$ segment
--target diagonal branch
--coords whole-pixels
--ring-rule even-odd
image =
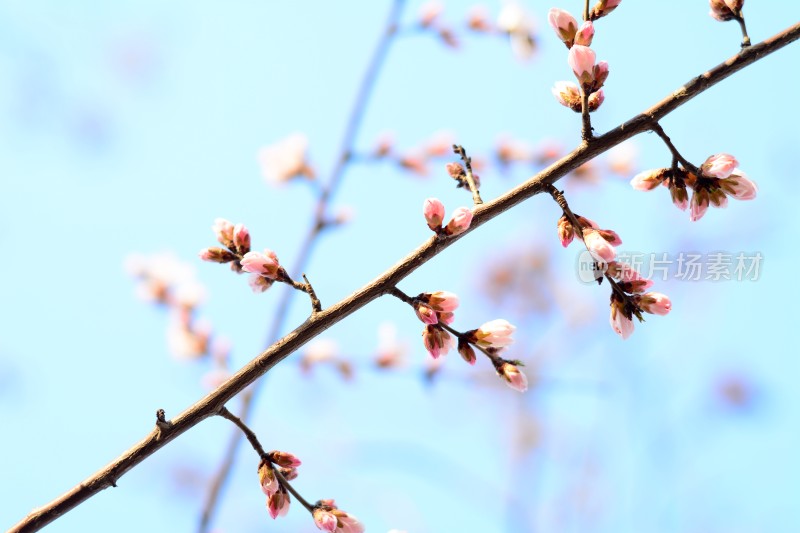
[[[566,174],[614,146],[640,133],[652,129],[653,124],[689,100],[737,71],[800,38],[800,22],[786,30],[742,52],[690,81],[649,109],[608,132],[594,139],[591,144],[583,144],[527,181],[495,200],[475,207],[472,225],[467,232],[446,238],[432,237],[380,276],[347,298],[312,316],[308,320],[253,359],[222,385],[167,423],[156,429],[115,460],[72,489],[48,504],[35,510],[8,531],[14,533],[38,530],[114,483],[123,475],[178,436],[210,416],[217,415],[229,400],[311,339],[377,298],[390,292],[394,286],[429,260],[470,232],[514,206],[542,192]]]

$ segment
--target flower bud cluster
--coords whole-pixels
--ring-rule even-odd
[[[643,321],[642,312],[664,316],[671,311],[671,301],[666,295],[656,292],[644,292],[653,286],[653,281],[643,278],[635,269],[623,263],[612,262],[607,265],[606,275],[615,280],[615,290],[612,290],[610,301],[610,324],[613,330],[623,339],[627,339],[633,332],[634,328],[633,317],[635,316],[639,321]]]
[[[312,511],[312,517],[317,528],[323,531],[331,533],[362,533],[366,530],[363,525],[356,517],[338,508],[333,499],[326,499],[317,501]]]
[[[276,468],[286,481],[297,478],[297,467],[301,465],[301,461],[294,455],[286,452],[273,451],[266,454],[259,464],[258,473],[261,489],[267,497],[267,506],[270,516],[274,519],[285,516],[288,512],[290,505],[290,496],[277,475]]]
[[[698,169],[690,170],[680,167],[655,169],[642,172],[631,180],[632,187],[637,190],[647,191],[652,190],[660,184],[669,188],[673,202],[681,211],[690,208],[690,220],[696,221],[703,217],[709,206],[725,208],[729,197],[739,200],[751,200],[755,198],[758,190],[757,185],[738,168],[738,161],[730,154],[721,153],[710,156]],[[688,189],[692,190],[691,201],[689,198]]]
[[[574,215],[581,227],[576,229],[565,213],[558,221],[557,225],[558,235],[563,247],[567,247],[575,237],[583,241],[587,249],[596,260],[607,264],[616,258],[616,252],[614,248],[622,244],[621,239],[617,233],[609,229],[601,229],[597,223],[585,217]]]
[[[471,211],[465,207],[461,207],[455,210],[451,219],[443,229],[442,224],[444,219],[445,209],[441,201],[435,198],[427,198],[423,205],[423,215],[430,229],[439,235],[445,235],[449,236],[461,234],[469,228],[471,224],[473,215]]]

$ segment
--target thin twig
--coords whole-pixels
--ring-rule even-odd
[[[696,166],[687,160],[682,156],[666,134],[660,125],[657,121],[652,124],[650,129],[658,135],[666,145],[672,154],[673,156],[673,172],[676,168],[675,161],[679,162],[688,170],[698,175],[699,175],[699,171]]]
[[[464,163],[466,171],[466,178],[467,184],[472,194],[474,205],[479,205],[483,203],[476,184],[472,168],[471,159],[467,154],[465,149],[460,145],[453,145],[453,151],[458,154]]]
[[[651,129],[653,124],[696,96],[734,73],[800,38],[800,22],[762,42],[751,47],[693,79],[647,110],[595,139],[591,144],[583,143],[574,150],[502,196],[476,208],[470,229],[450,239],[442,240],[432,237],[390,269],[350,296],[313,316],[253,359],[220,386],[171,420],[172,428],[159,440],[155,429],[119,457],[55,500],[33,511],[10,529],[9,533],[37,531],[111,485],[111,480],[116,480],[177,437],[207,418],[213,416],[231,399],[311,339],[381,296],[389,293],[399,282],[461,238],[516,205],[540,193],[565,175],[602,153],[640,133]]]

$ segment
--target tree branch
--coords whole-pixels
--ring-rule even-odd
[[[228,401],[308,341],[372,301],[389,292],[402,280],[435,256],[473,230],[518,204],[542,192],[566,174],[614,146],[640,133],[652,129],[652,124],[705,90],[752,63],[800,38],[800,22],[763,42],[743,50],[737,55],[690,81],[652,107],[587,144],[582,144],[572,152],[497,199],[475,207],[472,224],[468,232],[444,238],[432,237],[386,272],[347,298],[318,313],[264,351],[219,387],[170,421],[153,431],[118,458],[49,504],[35,510],[8,531],[12,533],[35,531],[40,529],[115,482],[124,474],[187,430],[209,417],[218,414]],[[420,231],[425,229],[421,222]]]

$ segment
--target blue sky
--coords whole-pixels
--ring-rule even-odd
[[[310,499],[333,497],[375,531],[589,531],[718,532],[795,531],[800,473],[794,326],[797,189],[792,185],[800,161],[791,88],[799,83],[800,46],[795,44],[759,62],[680,108],[661,123],[683,154],[697,165],[714,152],[731,152],[759,186],[759,199],[711,211],[698,224],[670,205],[666,191],[635,192],[624,178],[607,174],[595,185],[569,184],[567,196],[574,210],[618,231],[628,252],[762,252],[764,269],[758,282],[658,282],[655,288],[672,296],[674,311],[669,317],[652,317],[625,343],[608,328],[608,288],[581,285],[574,274],[578,247],[560,248],[555,233],[558,207],[539,196],[477,230],[399,285],[409,294],[443,288],[462,296],[456,326],[464,330],[501,316],[520,325],[513,353],[545,377],[525,396],[501,386],[485,360],[472,371],[451,353],[441,380],[431,388],[419,378],[425,363],[417,318],[396,300],[378,301],[328,331],[358,368],[355,381],[346,384],[325,367],[303,377],[293,356],[268,376],[252,425],[267,447],[293,451],[305,461],[296,486]],[[173,415],[201,397],[205,364],[176,361],[166,350],[166,313],[138,300],[123,265],[128,254],[169,251],[192,264],[208,295],[201,314],[233,342],[233,362],[240,366],[261,350],[280,290],[254,296],[242,278],[196,259],[197,250],[214,242],[209,226],[219,216],[247,223],[257,248],[270,247],[290,267],[314,206],[312,189],[300,183],[278,188],[263,183],[255,157],[258,148],[298,131],[308,135],[312,162],[326,179],[360,78],[389,7],[386,1],[339,6],[329,2],[73,2],[0,0],[0,244],[6,252],[0,289],[0,419],[6,429],[0,455],[0,523],[7,527],[109,462],[150,430],[157,407]],[[449,1],[442,17],[463,34],[461,50],[449,50],[429,35],[410,32],[394,42],[355,144],[364,152],[387,130],[403,150],[444,129],[476,156],[490,154],[500,133],[535,143],[551,140],[570,148],[578,141],[580,118],[557,104],[549,93],[554,81],[571,79],[565,49],[546,25],[547,3],[525,2],[539,24],[540,50],[532,62],[519,62],[500,38],[465,34],[462,21],[472,3]],[[738,50],[739,29],[710,19],[705,2],[627,3],[598,24],[593,47],[611,66],[604,104],[592,119],[598,132],[622,122]],[[386,269],[430,236],[419,213],[423,198],[437,196],[451,210],[470,201],[440,169],[424,180],[380,163],[351,165],[331,209],[352,208],[354,221],[320,240],[307,271],[324,305],[338,301]],[[118,489],[107,490],[52,525],[50,531],[192,531],[208,479],[232,430],[225,420],[204,422],[121,479]],[[272,523],[256,481],[256,457],[243,449],[217,523],[219,531],[314,531],[309,517],[296,504],[287,518]],[[522,249],[549,255],[550,312],[520,314],[514,306],[495,306],[481,289],[494,265],[518,260]],[[750,35],[756,43],[800,19],[799,3],[777,1],[744,6]],[[391,320],[411,348],[409,368],[391,374],[371,369],[379,325]],[[490,200],[530,176],[532,169],[515,167],[505,175],[490,167],[481,173],[483,197]],[[635,138],[639,169],[669,165],[669,153],[654,134]],[[719,382],[744,381],[753,400],[735,409],[719,400]],[[308,304],[299,297],[286,324],[302,323]],[[412,25],[420,3],[408,2],[403,27]],[[559,6],[578,14],[580,1]]]

